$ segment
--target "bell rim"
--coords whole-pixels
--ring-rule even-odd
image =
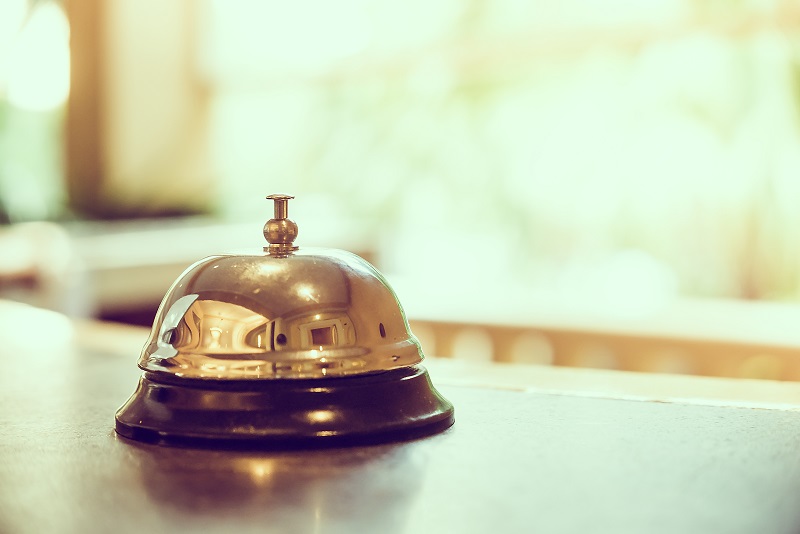
[[[264,383],[195,380],[144,373],[135,392],[116,414],[116,433],[124,438],[152,444],[225,448],[284,448],[358,445],[409,440],[440,433],[455,423],[453,406],[434,387],[424,366],[413,366],[359,376],[270,382]],[[329,419],[321,418],[319,414],[330,415]]]

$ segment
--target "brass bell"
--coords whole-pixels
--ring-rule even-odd
[[[442,431],[454,423],[453,406],[436,391],[421,361],[424,353],[410,330],[402,307],[386,280],[373,266],[355,254],[333,249],[300,249],[293,244],[298,232],[297,224],[287,218],[289,195],[272,195],[275,216],[263,227],[268,244],[260,254],[208,256],[189,267],[170,287],[161,304],[137,365],[144,371],[134,395],[116,413],[116,431],[124,437],[153,442],[199,442],[267,445],[274,444],[359,443],[411,438]]]

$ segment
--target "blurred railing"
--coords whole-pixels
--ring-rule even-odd
[[[584,331],[553,327],[486,325],[465,323],[424,321],[411,321],[412,331],[417,335],[427,354],[462,360],[537,364],[646,372],[779,380],[800,380],[800,346],[783,346],[752,342],[741,342]]]

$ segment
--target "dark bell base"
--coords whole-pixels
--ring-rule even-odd
[[[116,432],[125,437],[145,442],[221,447],[279,448],[354,445],[413,439],[443,431],[454,423],[454,407],[435,390],[424,367],[415,366],[363,376],[302,380],[234,381],[186,379],[148,372],[144,373],[134,394],[116,414]]]

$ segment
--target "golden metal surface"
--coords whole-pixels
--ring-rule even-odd
[[[265,198],[274,201],[274,218],[269,220],[264,227],[264,236],[270,244],[266,247],[264,247],[264,251],[272,255],[283,256],[298,250],[297,246],[292,245],[298,234],[298,228],[295,222],[288,219],[288,200],[295,198],[289,195],[274,194]]]
[[[292,244],[297,234],[297,225],[286,218],[289,195],[272,195],[268,198],[275,202],[275,217],[265,225],[264,233],[270,243],[264,254],[215,256],[203,259],[187,269],[168,291],[158,311],[150,337],[141,354],[139,365],[143,370],[192,378],[227,379],[316,378],[353,375],[388,370],[417,364],[424,358],[420,345],[409,329],[407,319],[395,294],[381,274],[365,260],[351,253],[330,249],[299,249]]]

